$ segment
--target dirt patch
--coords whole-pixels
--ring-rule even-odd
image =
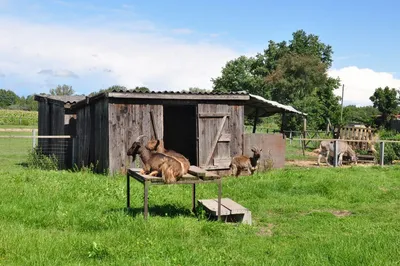
[[[339,218],[342,217],[344,217],[352,215],[352,212],[351,212],[347,210],[311,210],[311,211],[303,213],[302,214],[302,215],[306,215],[317,212],[328,212]]]
[[[259,231],[258,233],[257,231],[257,235],[260,236],[266,236],[271,237],[273,235],[272,228],[274,228],[274,225],[272,224],[268,224],[267,227],[261,227]]]
[[[318,167],[317,162],[316,160],[289,160],[291,161],[286,161],[285,164],[287,165],[300,166],[305,167],[303,166],[310,167]],[[326,166],[326,164],[325,163],[321,163],[321,166]]]
[[[335,210],[330,212],[337,217],[344,217],[352,215],[352,213],[350,211],[346,210]]]
[[[318,166],[317,162],[317,158],[316,160],[287,160],[285,163],[285,165],[299,166],[302,167],[333,167],[326,164],[324,161],[320,163],[320,166]],[[354,166],[362,166],[366,167],[367,166],[372,166],[376,164],[372,163],[358,163],[357,165],[353,164],[345,164],[345,162],[344,161],[342,166],[339,167],[344,168]]]

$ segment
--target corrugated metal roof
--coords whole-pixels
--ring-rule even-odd
[[[156,91],[144,92],[132,90],[115,90],[117,89],[113,90],[110,92],[123,93],[131,93],[150,94],[183,94],[202,95],[248,95],[250,94],[245,91],[229,92],[216,92],[212,91],[202,92],[179,91]]]
[[[73,96],[65,95],[35,95],[35,97],[40,98],[45,98],[49,99],[63,102],[65,104],[73,104],[82,100],[85,99],[85,96],[79,95],[71,95]]]
[[[263,110],[265,111],[260,114],[260,110],[259,111],[258,116],[263,116],[270,115],[274,113],[278,113],[280,111],[275,111],[278,110],[285,111],[293,113],[301,114],[306,116],[308,114],[299,111],[297,110],[293,107],[288,105],[284,105],[277,102],[276,101],[268,100],[262,97],[257,95],[249,94],[250,96],[250,103],[253,104],[260,109],[265,109]]]
[[[258,116],[269,116],[276,113],[281,113],[288,112],[295,113],[303,115],[308,115],[303,113],[288,105],[284,105],[272,100],[268,100],[260,96],[248,93],[247,91],[223,92],[216,92],[212,91],[202,92],[178,91],[156,91],[142,92],[134,90],[114,89],[114,90],[97,94],[97,95],[92,96],[90,100],[93,98],[103,97],[107,95],[118,98],[120,97],[117,93],[132,94],[132,98],[152,99],[152,94],[156,98],[161,99],[158,95],[182,95],[205,96],[205,98],[203,99],[212,100],[211,97],[206,96],[228,96],[230,95],[235,96],[247,96],[250,98],[244,99],[240,99],[247,101],[244,103],[245,109],[245,115],[253,114],[254,115],[257,109]],[[85,97],[82,95],[81,101],[78,105],[84,102]],[[223,100],[229,100],[229,97],[228,97]],[[139,97],[140,94],[143,97]],[[170,96],[168,99],[172,99]]]

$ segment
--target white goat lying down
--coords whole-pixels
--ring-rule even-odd
[[[345,141],[338,140],[338,142],[337,149],[338,147],[337,153],[339,157],[338,163],[339,167],[342,163],[343,155],[345,154],[350,156],[352,161],[356,163],[357,165],[357,159],[355,151],[353,150],[349,144]],[[320,158],[324,156],[327,164],[330,165],[329,161],[329,157],[334,157],[334,141],[321,141],[319,148],[318,163],[319,166],[320,164]]]

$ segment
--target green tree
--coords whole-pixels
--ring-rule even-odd
[[[381,120],[382,125],[386,128],[389,126],[389,122],[392,117],[396,112],[398,108],[399,103],[399,99],[398,97],[399,91],[393,88],[391,90],[387,85],[386,87],[382,89],[381,87],[377,88],[374,93],[370,98],[370,99],[373,103],[373,107],[378,109],[381,113]]]
[[[343,120],[344,124],[351,123],[353,122],[365,124],[367,126],[375,127],[375,119],[380,113],[377,109],[372,106],[369,106],[357,107],[354,105],[348,105],[343,108]]]
[[[55,95],[59,96],[66,95],[71,96],[69,95],[74,95],[75,91],[72,88],[72,86],[67,85],[63,84],[65,85],[58,85],[56,88],[50,89],[50,93],[51,95]]]
[[[146,87],[143,86],[139,87],[138,86],[134,88],[133,91],[138,92],[144,92],[142,93],[150,92],[150,89]]]
[[[264,81],[264,74],[262,70],[262,62],[260,62],[260,58],[255,58],[242,56],[234,60],[227,62],[225,66],[222,70],[222,74],[221,76],[211,80],[213,83],[213,91],[220,92],[240,91],[244,90],[250,93],[259,95],[265,97],[269,98],[270,94]]]
[[[19,101],[19,97],[12,91],[10,90],[0,89],[0,108],[6,108],[12,105],[14,105]]]
[[[339,102],[340,98],[334,95],[334,90],[340,86],[340,80],[328,77],[327,72],[332,63],[333,48],[321,42],[318,36],[307,33],[301,29],[293,33],[292,40],[279,42],[270,41],[267,49],[253,57],[242,56],[227,63],[223,69],[220,77],[212,79],[214,91],[237,91],[244,90],[284,104],[291,105],[308,114],[308,128],[322,129],[326,127],[328,117],[332,123],[338,124]],[[298,129],[302,127],[301,117],[288,114],[285,121],[285,129]]]
[[[189,89],[187,90],[182,90],[182,92],[200,93],[208,93],[212,91],[210,90],[204,89],[197,87],[189,87]]]

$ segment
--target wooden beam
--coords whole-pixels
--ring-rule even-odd
[[[225,116],[230,116],[230,113],[199,113],[198,117],[199,116],[201,118],[221,118]]]
[[[151,121],[153,132],[155,139],[159,140],[158,139],[157,132],[155,127],[154,116],[153,111],[150,111],[150,115]]]
[[[218,129],[216,137],[215,137],[211,147],[210,152],[205,162],[205,166],[208,166],[209,163],[213,154],[219,139],[222,133],[225,123],[227,119],[227,116],[224,116],[222,119],[222,121]]]
[[[256,128],[258,117],[259,108],[256,108],[255,116],[253,124],[253,132],[251,133],[255,133],[256,132]]]

